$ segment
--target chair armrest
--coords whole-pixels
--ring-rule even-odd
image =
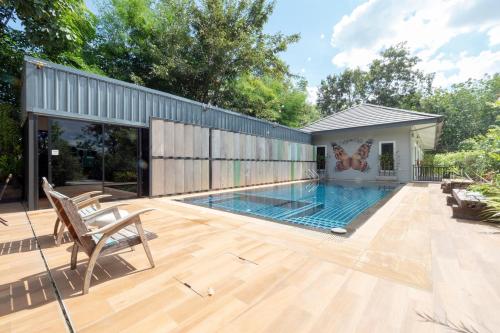
[[[78,209],[81,209],[85,207],[99,202],[100,199],[108,197],[109,197],[113,196],[108,194],[104,194],[102,195],[98,195],[79,202],[75,202],[75,205],[76,203]]]
[[[88,199],[92,197],[92,195],[100,194],[103,192],[101,191],[91,191],[72,197],[71,200],[76,203],[77,203],[84,200]]]
[[[125,217],[113,223],[108,224],[98,229],[93,230],[83,234],[88,236],[96,234],[112,234],[121,229],[133,223],[137,222],[135,218],[142,214],[153,211],[158,209],[153,208],[141,209],[143,210],[136,211]]]
[[[97,217],[108,213],[113,211],[119,207],[121,206],[130,205],[127,203],[119,203],[108,207],[102,208],[98,210],[83,217],[82,218],[84,222],[88,220],[93,219]]]

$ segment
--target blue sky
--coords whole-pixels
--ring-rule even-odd
[[[434,85],[443,87],[472,78],[479,78],[486,74],[500,72],[500,2],[496,0],[379,0],[339,1],[317,0],[302,1],[298,0],[278,0],[274,12],[266,29],[270,32],[300,33],[302,37],[300,42],[290,47],[282,57],[290,66],[293,72],[304,76],[309,82],[310,101],[314,100],[318,84],[329,74],[338,73],[347,68],[359,67],[364,68],[376,57],[381,50],[402,41],[407,41],[411,52],[422,60],[419,66],[423,71],[436,74]]]
[[[454,83],[465,81],[469,78],[479,78],[486,74],[500,73],[500,0],[277,0],[275,9],[265,29],[270,33],[279,32],[287,34],[300,33],[302,39],[291,47],[281,56],[290,66],[292,72],[304,76],[308,81],[309,100],[314,102],[317,89],[320,83],[327,75],[340,72],[346,68],[360,67],[365,68],[377,55],[383,49],[402,41],[407,41],[411,52],[422,60],[419,66],[423,71],[436,73],[434,86],[447,87]],[[96,11],[95,0],[85,0],[91,10]]]

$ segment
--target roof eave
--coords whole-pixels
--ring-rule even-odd
[[[355,130],[372,129],[388,128],[408,126],[422,124],[429,124],[438,123],[442,122],[442,116],[437,116],[434,118],[399,122],[384,124],[371,125],[354,127],[338,129],[332,129],[317,131],[308,131],[312,135],[325,134],[332,133],[339,133],[351,131]]]

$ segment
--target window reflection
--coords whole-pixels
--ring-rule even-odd
[[[138,193],[138,166],[139,146],[138,129],[119,126],[98,124],[72,120],[56,119],[39,118],[38,148],[39,177],[47,177],[58,191],[69,196],[74,196],[90,191],[102,191],[112,195],[111,200],[123,199],[137,197]],[[39,208],[48,208],[43,190],[39,189],[40,199]]]
[[[116,198],[128,198],[137,196],[137,166],[138,146],[137,129],[118,126],[105,125],[104,146],[104,152],[105,156],[104,161],[104,172],[105,176],[104,191],[111,194]]]
[[[70,196],[77,195],[87,191],[102,190],[102,126],[89,123],[65,120],[51,120],[50,126],[51,150],[50,148],[51,172],[52,183],[57,186],[59,191]]]

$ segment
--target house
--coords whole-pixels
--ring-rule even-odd
[[[390,180],[402,182],[407,182],[413,180],[413,169],[422,159],[425,150],[434,149],[438,140],[442,126],[442,116],[364,103],[328,116],[306,126],[302,130],[312,135],[312,143],[316,148],[318,164],[318,171],[324,173],[327,178],[338,180]]]
[[[24,62],[22,107],[24,115],[25,151],[25,196],[30,210],[47,207],[47,202],[39,186],[42,177],[46,177],[61,192],[70,196],[89,191],[102,191],[117,199],[190,193],[313,178],[316,163],[310,134],[299,130],[133,84],[78,70],[32,57],[26,57]]]
[[[42,177],[46,177],[61,192],[70,196],[89,191],[102,191],[120,199],[190,193],[315,178],[317,168],[333,179],[411,181],[412,167],[422,158],[423,150],[433,148],[439,135],[441,120],[439,116],[366,104],[360,105],[324,118],[300,130],[284,126],[158,91],[26,56],[24,64],[22,108],[24,115],[25,198],[30,209],[42,208],[46,201],[39,186]],[[379,156],[383,157],[383,166],[379,162]]]

